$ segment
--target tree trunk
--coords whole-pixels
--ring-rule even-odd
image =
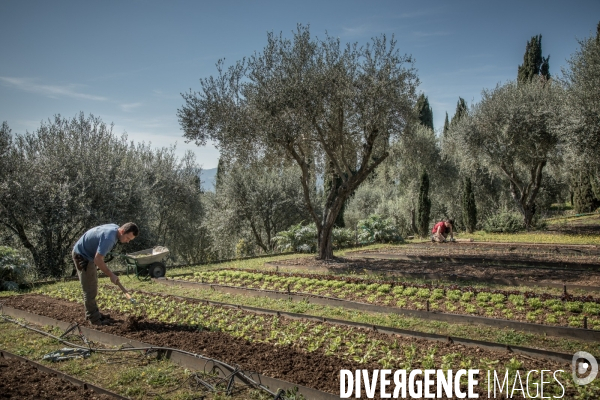
[[[318,242],[319,249],[318,250],[318,254],[319,254],[318,258],[322,260],[329,260],[333,259],[333,254],[332,237],[331,233],[333,228],[333,223],[328,226],[324,226],[319,233]]]
[[[530,182],[526,184],[520,182],[516,177],[514,173],[509,174],[504,166],[501,167],[510,180],[510,188],[511,194],[520,212],[523,216],[524,224],[527,230],[531,230],[533,218],[535,214],[535,200],[541,186],[543,168],[546,164],[546,160],[540,162],[530,170]]]
[[[324,260],[329,260],[333,259],[333,253],[332,232],[337,218],[343,205],[352,191],[341,186],[332,190],[324,208],[322,221],[320,229],[318,227],[318,250],[319,254],[318,258]]]
[[[415,209],[411,209],[410,211],[411,215],[411,227],[415,235],[419,235],[419,231],[416,225]]]

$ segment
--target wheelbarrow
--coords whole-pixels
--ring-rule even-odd
[[[161,246],[158,246],[148,249],[126,254],[115,253],[109,252],[108,255],[121,258],[125,260],[127,268],[127,273],[128,277],[131,269],[139,280],[146,280],[152,278],[157,278],[164,277],[166,273],[166,267],[162,260],[168,256],[169,252],[168,248]]]

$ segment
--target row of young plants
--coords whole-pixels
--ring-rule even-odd
[[[376,281],[353,277],[345,277],[326,275],[281,273],[268,271],[225,269],[221,270],[197,272],[193,275],[179,278],[186,281],[218,284],[242,287],[298,293],[304,293],[407,309],[436,311],[459,314],[475,315],[536,323],[583,328],[587,318],[587,328],[600,330],[600,299],[589,296],[554,295],[526,292],[495,290],[485,290],[468,286],[423,284],[393,281]]]
[[[137,303],[133,304],[125,299],[120,292],[102,286],[97,298],[100,309],[122,313],[168,324],[192,326],[200,331],[205,330],[223,333],[252,342],[262,342],[277,346],[289,346],[307,353],[319,352],[327,356],[333,356],[362,364],[369,368],[402,369],[440,369],[444,370],[479,369],[483,387],[487,387],[487,370],[494,370],[503,376],[508,371],[510,388],[530,370],[555,368],[566,370],[557,374],[567,393],[574,394],[582,389],[574,384],[567,366],[547,360],[538,360],[452,344],[379,333],[361,328],[335,326],[330,324],[300,320],[291,320],[278,316],[262,315],[232,308],[206,304],[205,303],[159,295],[135,293]],[[56,288],[43,288],[38,291],[51,297],[81,303],[80,288],[73,285]],[[564,388],[553,382],[544,386],[546,395],[550,394],[561,395]],[[529,383],[540,383],[539,377],[533,376]]]

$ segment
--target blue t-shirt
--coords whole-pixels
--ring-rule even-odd
[[[93,261],[94,257],[98,253],[104,256],[112,249],[117,242],[117,237],[118,225],[114,224],[105,224],[93,228],[87,231],[77,242],[74,247],[74,252],[82,256],[89,261]]]

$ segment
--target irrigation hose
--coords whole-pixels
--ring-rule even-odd
[[[205,365],[210,362],[220,365],[233,372],[225,379],[231,380],[227,390],[229,391],[235,375],[239,375],[244,380],[248,381],[252,387],[265,391],[276,399],[279,394],[272,391],[260,383],[255,381],[238,368],[230,365],[221,361],[206,357],[198,354],[175,348],[157,346],[143,347],[137,347],[114,349],[104,349],[100,348],[86,347],[70,342],[62,337],[80,325],[77,325],[71,327],[64,333],[60,337],[36,328],[32,327],[17,320],[9,317],[4,314],[2,307],[2,303],[0,303],[0,318],[43,335],[50,337],[62,343],[74,348],[89,350],[93,352],[111,352],[136,351],[143,351],[147,352],[158,351],[170,351],[188,355],[205,361]],[[86,338],[83,342],[87,342]]]

